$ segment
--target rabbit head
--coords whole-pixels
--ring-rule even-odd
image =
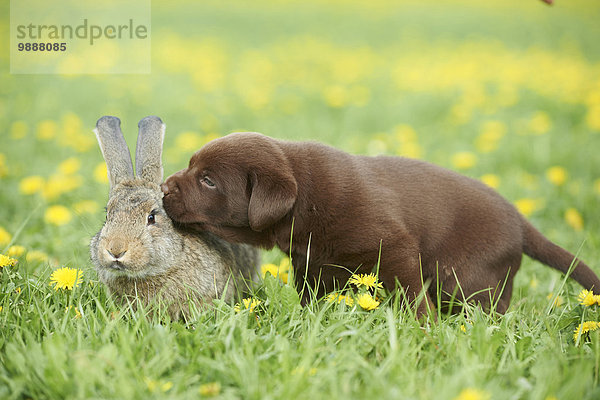
[[[177,261],[177,249],[181,249],[181,237],[175,233],[175,228],[163,209],[162,200],[163,194],[159,186],[163,178],[163,171],[161,159],[165,127],[159,117],[151,116],[143,119],[138,123],[139,130],[136,149],[136,163],[137,179],[134,175],[132,160],[120,127],[120,119],[106,115],[97,121],[95,132],[107,166],[110,189],[106,220],[102,228],[91,241],[90,248],[92,260],[96,266],[100,279],[104,281],[125,277],[140,279],[165,273]]]

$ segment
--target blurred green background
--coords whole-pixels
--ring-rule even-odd
[[[33,271],[47,264],[91,269],[87,246],[90,237],[101,227],[108,190],[103,161],[92,131],[100,115],[118,115],[130,147],[134,147],[137,122],[146,115],[159,115],[167,125],[164,160],[166,175],[185,167],[191,154],[208,140],[238,130],[258,131],[274,137],[296,140],[320,140],[353,153],[402,155],[421,158],[487,182],[512,201],[553,240],[574,252],[579,251],[598,272],[600,251],[600,157],[600,2],[561,0],[551,8],[537,0],[485,1],[255,1],[251,2],[193,1],[152,2],[152,74],[144,75],[8,75],[8,1],[2,4],[0,111],[0,252],[20,244],[21,267]],[[517,283],[517,289],[532,290],[542,281],[545,294],[559,277],[540,265],[531,265]]]

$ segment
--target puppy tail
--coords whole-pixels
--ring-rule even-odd
[[[524,218],[522,218],[523,222],[524,240],[523,251],[526,255],[562,272],[562,273],[567,274],[572,264],[573,266],[570,276],[586,289],[590,290],[594,289],[594,292],[600,293],[600,280],[596,274],[582,261],[569,252],[560,247],[549,240]]]

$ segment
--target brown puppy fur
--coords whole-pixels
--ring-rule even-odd
[[[291,252],[297,282],[301,288],[305,274],[318,295],[344,285],[352,272],[370,272],[379,261],[379,274],[384,286],[392,291],[398,282],[412,301],[424,289],[423,282],[430,282],[425,298],[418,306],[418,315],[423,314],[436,296],[437,285],[441,285],[443,305],[454,292],[460,300],[469,299],[489,307],[491,302],[497,303],[496,310],[503,313],[509,305],[514,278],[524,253],[566,274],[575,256],[552,243],[531,225],[511,204],[490,188],[477,181],[426,162],[398,157],[371,157],[351,155],[318,143],[280,141],[255,133],[236,133],[210,142],[193,155],[187,168],[169,177],[163,185],[165,211],[176,221],[212,232],[228,240],[271,248],[277,246],[286,253]],[[578,260],[571,277],[587,289],[600,288],[600,280],[582,261]]]

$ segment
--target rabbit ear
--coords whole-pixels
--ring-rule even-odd
[[[133,165],[129,151],[121,130],[119,118],[111,116],[103,116],[98,121],[94,130],[104,158],[107,165],[108,175],[111,190],[119,183],[125,180],[134,179]]]
[[[158,184],[162,183],[163,179],[163,170],[161,158],[165,131],[166,126],[159,117],[153,116],[149,116],[142,119],[138,124],[139,130],[136,149],[136,170],[138,178]]]

